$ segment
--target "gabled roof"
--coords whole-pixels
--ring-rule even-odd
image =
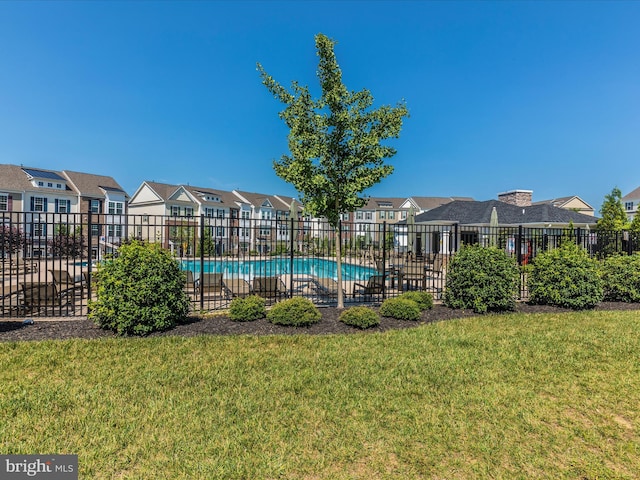
[[[65,171],[61,172],[81,196],[104,198],[106,192],[115,192],[123,195],[128,199],[128,195],[124,190],[112,177],[79,172]]]
[[[28,177],[20,166],[9,164],[0,164],[0,191],[21,191],[30,190],[34,188]]]
[[[400,209],[406,198],[384,197],[370,197],[365,205],[360,209],[365,210],[394,209]]]
[[[628,200],[633,200],[640,199],[640,186],[629,193],[623,196],[621,200],[623,201]]]
[[[592,225],[596,223],[597,218],[547,204],[535,205],[523,207],[510,204],[496,200],[482,201],[463,201],[457,200],[417,215],[415,219],[416,223],[438,222],[455,223],[463,225],[489,225],[492,208],[496,208],[500,225],[547,224],[568,224],[572,222],[576,224],[587,224]]]
[[[248,203],[257,208],[262,207],[267,201],[275,210],[279,210],[281,211],[290,209],[288,205],[275,195],[269,195],[258,193],[246,192],[238,190],[234,190],[233,193],[237,195],[240,201]]]
[[[532,205],[550,204],[551,205],[562,208],[569,203],[574,200],[581,202],[587,208],[593,210],[593,207],[586,202],[578,196],[573,196],[559,197],[552,199],[533,202],[532,201]]]
[[[414,196],[408,198],[407,201],[417,206],[418,209],[422,211],[427,211],[438,207],[456,200],[469,201],[473,201],[473,198],[469,197],[418,197]]]

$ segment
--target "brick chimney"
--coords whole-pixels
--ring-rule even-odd
[[[513,190],[506,192],[498,194],[498,200],[506,203],[518,206],[525,207],[531,206],[532,202],[532,195],[533,191],[529,190]]]

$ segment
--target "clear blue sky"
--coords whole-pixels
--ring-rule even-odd
[[[470,196],[478,200],[494,199],[499,192],[515,189],[533,190],[534,201],[577,194],[599,210],[604,196],[616,185],[626,194],[640,185],[640,2],[531,2],[309,1],[272,2],[268,1],[132,2],[0,1],[0,162],[112,175],[131,195],[144,180],[293,195],[296,190],[274,175],[271,162],[287,152],[287,129],[277,116],[282,107],[260,83],[256,61],[285,86],[295,79],[318,92],[314,35],[321,32],[337,41],[336,52],[348,89],[369,88],[377,106],[405,100],[411,112],[398,139],[390,142],[399,152],[392,160],[396,172],[367,193],[377,196]]]

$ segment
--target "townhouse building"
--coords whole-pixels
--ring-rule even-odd
[[[81,233],[91,247],[91,258],[97,258],[108,248],[108,244],[115,246],[121,243],[125,230],[128,196],[122,188],[112,177],[72,171],[58,171],[7,164],[0,164],[0,217],[4,225],[11,225],[20,229],[28,241],[23,256],[28,257],[47,257],[51,255],[49,244],[54,235],[71,225]],[[82,232],[83,226],[91,224],[91,232]]]
[[[628,221],[632,221],[638,211],[638,207],[640,204],[640,186],[629,193],[623,196],[621,200],[624,206],[625,212],[627,216]]]

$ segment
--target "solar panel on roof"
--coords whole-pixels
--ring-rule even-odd
[[[125,192],[121,189],[116,187],[112,187],[100,186],[100,188],[106,191],[121,192]]]
[[[33,169],[23,168],[23,171],[28,175],[34,178],[40,178],[57,180],[62,181],[66,180],[55,172]]]

